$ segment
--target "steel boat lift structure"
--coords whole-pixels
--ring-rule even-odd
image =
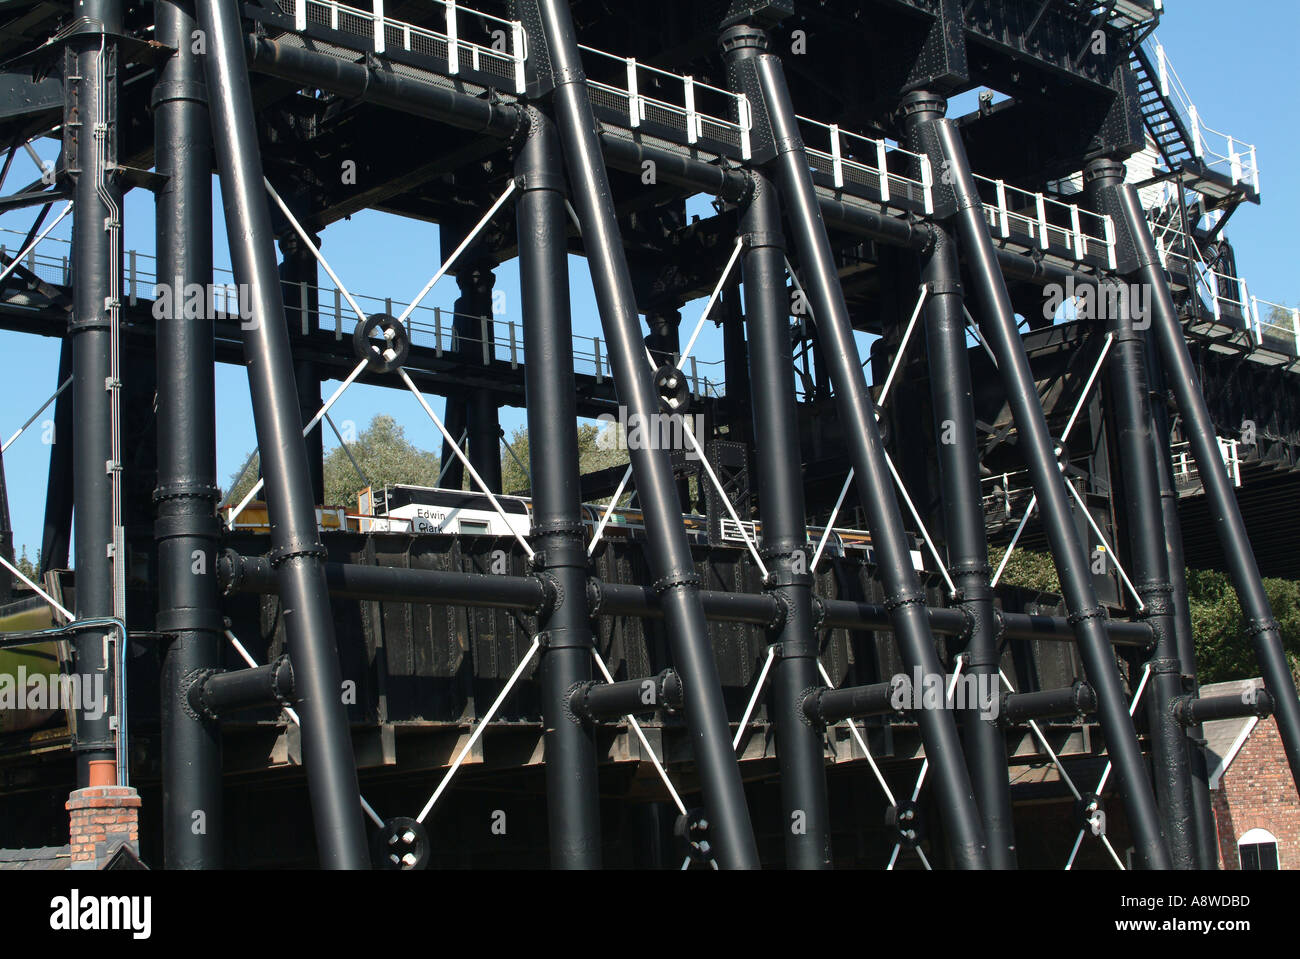
[[[59,635],[74,637],[76,671],[126,677],[127,635],[147,635],[158,647],[164,865],[207,869],[222,865],[222,720],[238,709],[288,703],[298,724],[320,862],[327,869],[371,866],[367,814],[390,840],[409,842],[419,824],[380,818],[361,796],[331,599],[503,609],[536,618],[529,645],[418,818],[422,821],[534,658],[542,717],[550,862],[561,869],[601,867],[600,725],[657,704],[683,716],[702,810],[687,818],[693,853],[721,868],[759,868],[761,860],[736,745],[763,690],[776,750],[786,867],[829,868],[833,862],[826,728],[846,720],[870,761],[855,719],[893,714],[889,681],[836,687],[820,661],[826,629],[890,633],[902,670],[951,689],[965,673],[1002,687],[1008,639],[1073,642],[1087,683],[1004,695],[1001,720],[947,707],[914,710],[947,867],[1014,868],[1017,862],[1004,721],[1037,719],[1095,712],[1140,868],[1213,868],[1215,848],[1199,722],[1271,708],[1293,773],[1300,777],[1300,706],[1152,225],[1123,161],[1143,149],[1149,115],[1135,66],[1160,4],[927,0],[821,4],[744,2],[665,6],[664,20],[691,42],[646,62],[579,42],[637,31],[642,14],[559,0],[526,0],[474,10],[442,2],[355,8],[325,0],[155,0],[151,7],[89,0],[9,68],[28,98],[5,122],[35,124],[57,101],[63,149],[55,178],[4,200],[4,209],[71,201],[73,298],[65,335],[71,381],[75,602]],[[285,178],[280,129],[262,112],[269,83],[351,108],[411,114],[479,143],[443,171],[500,153],[514,166],[481,162],[492,203],[444,230],[444,268],[460,282],[465,315],[489,315],[491,266],[476,266],[488,241],[518,256],[532,499],[532,531],[514,546],[521,567],[511,576],[333,563],[318,526],[321,418],[321,379],[385,383],[415,394],[458,462],[450,484],[501,494],[495,405],[467,385],[439,385],[437,365],[416,370],[408,316],[362,310],[321,253],[306,160],[298,181]],[[610,179],[650,171],[668,192],[712,194],[732,227],[714,297],[723,301],[749,397],[731,434],[750,436],[756,512],[742,518],[724,489],[709,494],[739,527],[758,518],[754,591],[707,589],[683,524],[680,473],[669,450],[632,448],[630,472],[644,522],[644,581],[620,584],[594,575],[575,423],[602,397],[643,418],[662,412],[686,379],[675,325],[646,303],[644,241]],[[1084,504],[1068,475],[1068,434],[1042,401],[1011,292],[1069,282],[1113,303],[1134,284],[1151,292],[1147,316],[1121,309],[1095,329],[1103,348],[1088,383],[1104,390],[1122,525],[1111,528],[1129,598],[1099,598]],[[1172,394],[1269,694],[1264,703],[1198,699],[1165,407],[1162,390]],[[989,359],[1062,589],[1064,617],[1002,610],[989,556],[972,363]],[[134,186],[156,194],[157,277],[180,287],[212,283],[212,170],[219,174],[234,280],[249,296],[244,320],[188,315],[178,296],[153,330],[154,370],[128,349],[122,235],[123,193]],[[808,416],[796,388],[796,348],[806,341],[874,554],[878,604],[825,595],[808,527],[824,496],[806,482]],[[271,533],[266,556],[243,554],[218,519],[213,371],[220,350],[246,364]],[[983,125],[946,118],[949,97],[999,78],[1015,88],[1017,59],[1086,98],[1016,162],[1058,172],[1027,192],[1032,175],[976,176],[971,158],[992,156],[987,139],[1049,118],[1034,95],[981,109]],[[869,387],[854,332],[863,329],[844,237],[874,264],[920,277],[915,302],[876,307],[885,388]],[[593,616],[661,618],[672,670],[613,682],[601,656]],[[278,595],[285,657],[227,670],[228,596]],[[132,406],[156,389],[157,484],[144,527],[124,504],[123,434]],[[601,394],[575,372],[567,258],[571,247],[588,258],[607,356]],[[742,719],[725,699],[709,623],[748,623],[766,659]],[[318,261],[347,301],[357,332],[327,359],[287,319],[312,310]],[[114,713],[75,720],[78,785],[88,783],[92,761],[112,760],[126,784],[128,696]],[[795,65],[791,23],[817,34],[837,17],[874,36],[862,64]],[[127,542],[152,520],[157,584],[127,601]],[[809,75],[820,68],[827,84],[852,84],[841,116],[810,120]],[[889,796],[896,850],[916,848],[919,782],[911,798]],[[1232,146],[1229,193],[1258,199],[1255,157]],[[916,364],[928,369],[930,423],[905,425],[902,396],[917,398]],[[911,560],[913,531],[935,551],[939,589]],[[918,510],[916,455],[927,457],[939,496]],[[722,486],[720,458],[705,454],[703,484]],[[1071,784],[1088,825],[1100,803]],[[460,397],[439,418],[423,393]],[[709,84],[673,65],[712,63]],[[1117,649],[1139,657],[1141,681],[1117,660]],[[792,293],[808,308],[792,336]],[[1076,193],[1047,189],[1081,170]],[[207,830],[191,829],[193,810],[206,810]],[[848,115],[878,136],[848,133]],[[11,633],[7,646],[51,637]]]

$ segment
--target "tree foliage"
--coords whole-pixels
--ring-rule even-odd
[[[605,434],[602,440],[602,427],[595,424],[578,424],[579,473],[585,474],[628,463],[628,454],[618,443],[610,442],[614,434]],[[529,490],[531,485],[529,475],[522,467],[530,467],[530,447],[528,431],[524,426],[513,431],[508,441],[514,456],[502,448],[502,490],[509,493]],[[607,425],[603,430],[617,430],[617,425]]]
[[[1198,680],[1203,684],[1250,678],[1260,674],[1252,645],[1245,637],[1245,618],[1229,578],[1219,571],[1188,569],[1187,574],[1189,605],[1196,648]],[[1300,582],[1276,578],[1264,578],[1263,584],[1280,627],[1284,647],[1293,672],[1300,678]],[[999,583],[1059,594],[1059,581],[1049,554],[1017,549],[1002,576]],[[1006,549],[992,546],[989,560],[996,567]]]

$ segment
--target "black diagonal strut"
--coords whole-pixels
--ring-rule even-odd
[[[732,62],[749,61],[770,122],[777,151],[776,168],[802,266],[809,273],[808,296],[835,392],[835,399],[867,517],[899,649],[908,670],[920,669],[927,682],[944,681],[929,625],[923,593],[913,565],[886,458],[854,338],[851,323],[780,59],[768,52],[765,32],[743,24],[726,30],[722,42]],[[986,843],[951,709],[920,709],[918,717],[927,756],[931,764],[953,862],[959,868],[987,868]]]
[[[716,667],[699,596],[700,581],[690,553],[668,450],[637,448],[629,451],[639,500],[645,519],[648,558],[665,617],[674,660],[684,684],[687,717],[713,843],[720,865],[726,868],[758,868],[758,858]],[[579,220],[618,395],[628,414],[648,423],[658,411],[628,267],[567,0],[530,0],[531,13],[537,17],[552,61],[555,82],[554,107],[576,212]]]
[[[1161,830],[1156,803],[1104,623],[1105,611],[1099,606],[1081,542],[1073,520],[1071,504],[1016,322],[1006,285],[998,266],[983,207],[957,127],[944,117],[946,100],[920,91],[905,98],[904,109],[924,115],[916,127],[938,169],[945,170],[944,183],[951,186],[956,202],[954,225],[974,279],[982,329],[995,356],[1026,461],[1086,673],[1097,694],[1099,715],[1141,863],[1148,868],[1170,868],[1171,860]]]
[[[1300,704],[1282,644],[1279,625],[1273,614],[1219,448],[1214,427],[1189,352],[1170,289],[1134,187],[1122,181],[1122,173],[1117,181],[1109,183],[1101,192],[1106,209],[1127,232],[1133,244],[1137,262],[1134,278],[1150,289],[1152,333],[1184,423],[1185,430],[1204,488],[1209,509],[1247,625],[1247,638],[1252,644],[1267,688],[1275,702],[1275,717],[1293,777],[1300,787]],[[1099,166],[1092,169],[1092,175],[1114,175]]]
[[[323,563],[325,552],[319,536],[274,246],[238,10],[235,0],[198,0],[199,23],[208,40],[204,62],[233,269],[237,282],[247,288],[252,317],[241,324],[254,416],[272,532],[272,556],[278,570],[286,635],[295,674],[304,756],[322,865],[328,868],[367,868],[368,860],[354,755],[341,693],[341,678]]]

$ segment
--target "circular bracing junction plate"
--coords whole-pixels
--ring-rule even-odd
[[[390,314],[377,312],[363,322],[358,322],[353,338],[354,349],[359,360],[368,360],[370,371],[378,373],[393,372],[405,364],[410,348],[410,338],[406,327]]]
[[[919,805],[915,802],[906,800],[886,810],[886,825],[897,832],[896,842],[907,850],[916,849],[926,836]]]
[[[686,852],[691,863],[710,865],[715,856],[707,837],[709,825],[702,808],[689,809],[685,815],[679,815],[674,825],[674,834],[686,842]]]
[[[426,868],[430,853],[430,844],[426,828],[417,820],[405,817],[395,817],[386,821],[385,825],[375,833],[372,843],[372,857],[376,868],[392,870],[416,870]]]
[[[654,384],[659,396],[661,409],[668,413],[685,413],[692,399],[686,374],[671,362],[655,370]]]

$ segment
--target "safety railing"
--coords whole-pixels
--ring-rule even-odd
[[[847,131],[838,126],[799,116],[798,120],[810,166],[813,172],[829,178],[837,190],[852,186],[863,188],[884,204],[904,198],[929,215],[934,213],[932,166],[928,156],[915,153],[881,139],[871,138]],[[899,171],[899,166],[916,171],[915,178]]]
[[[1090,255],[1103,259],[1111,269],[1116,269],[1116,244],[1113,223],[1110,218],[1048,196],[1009,185],[1005,181],[974,174],[990,228],[1004,240],[1018,240],[1046,251],[1056,246],[1068,249],[1075,260],[1083,260]]]
[[[372,10],[359,9],[330,0],[277,0],[280,10],[293,17],[295,31],[304,32],[310,23],[370,41],[368,45],[377,55],[394,50],[402,50],[429,57],[446,64],[447,73],[453,77],[468,69],[494,78],[518,94],[526,91],[527,38],[521,22],[504,19],[461,6],[449,0],[430,0],[434,7],[442,7],[444,14],[443,30],[439,31],[388,18],[384,15],[383,0],[374,0]]]
[[[1180,497],[1195,495],[1203,491],[1203,485],[1196,462],[1191,454],[1189,442],[1185,441],[1171,445],[1171,452],[1175,490]],[[1241,487],[1241,475],[1240,441],[1217,436],[1218,447],[1228,476],[1235,487]]]
[[[476,358],[486,365],[503,362],[516,369],[526,361],[521,323],[502,316],[465,316],[443,307],[419,305],[406,319],[413,345],[432,349],[437,358],[453,353],[462,359]],[[317,330],[332,334],[338,342],[351,335],[358,319],[340,290],[335,287],[285,283],[283,292],[288,303],[317,300]],[[235,321],[249,317],[249,303],[229,269],[216,268],[211,285],[200,291],[165,291],[168,296],[180,295],[186,308],[198,309],[194,296],[201,296],[204,307],[214,319]],[[160,292],[153,255],[129,250],[124,255],[123,293],[128,306],[155,300]],[[69,256],[60,251],[68,249],[67,241],[52,237],[22,259],[25,267],[45,282],[59,286],[69,286],[73,279]],[[592,376],[598,384],[613,378],[606,347],[602,337],[573,335],[575,372]],[[723,380],[712,373],[723,365],[723,360],[690,356],[684,368],[694,395],[718,397],[725,393]],[[398,317],[409,304],[398,300],[353,292],[354,299],[366,314],[384,313]],[[20,248],[25,235],[0,227],[0,257]],[[291,324],[296,323],[303,334],[314,332],[300,310],[290,304],[286,310]]]
[[[725,150],[745,161],[751,158],[752,111],[747,97],[696,80],[690,76],[677,74],[640,63],[635,58],[621,57],[585,45],[580,47],[583,56],[590,98],[594,109],[611,113],[631,129],[660,128],[678,136],[689,146],[703,141],[730,149]]]
[[[1204,123],[1194,102],[1169,60],[1165,47],[1153,36],[1146,45],[1155,64],[1159,91],[1170,108],[1177,111],[1191,138],[1190,146],[1194,155],[1207,167],[1228,176],[1233,184],[1249,184],[1257,193],[1261,187],[1256,147],[1233,136],[1217,130]],[[1164,128],[1172,127],[1172,121],[1166,121]]]

